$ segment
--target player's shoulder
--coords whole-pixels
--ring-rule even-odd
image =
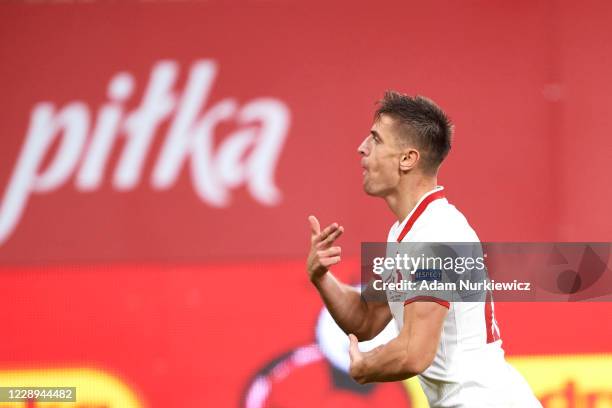
[[[420,218],[417,226],[415,223],[415,233],[413,239],[423,242],[479,242],[479,238],[463,213],[445,199],[433,201]]]

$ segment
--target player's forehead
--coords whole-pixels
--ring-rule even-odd
[[[374,121],[371,127],[371,132],[374,132],[381,136],[382,139],[390,141],[396,136],[396,120],[390,116],[385,114],[380,114]]]

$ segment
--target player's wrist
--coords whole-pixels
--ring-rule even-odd
[[[323,273],[319,272],[310,274],[310,280],[313,285],[315,285],[315,287],[319,288],[322,282],[328,274],[330,270],[325,270]]]

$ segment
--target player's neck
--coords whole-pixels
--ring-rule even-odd
[[[398,187],[397,191],[384,198],[386,199],[387,204],[398,220],[401,223],[415,207],[420,199],[428,192],[434,189],[437,185],[437,178],[434,176],[424,176],[420,175],[415,177],[411,177],[407,176]]]

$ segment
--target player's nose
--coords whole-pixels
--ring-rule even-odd
[[[360,145],[359,145],[357,150],[360,155],[362,156],[366,156],[368,152],[367,146],[367,142],[368,138],[365,138]]]

